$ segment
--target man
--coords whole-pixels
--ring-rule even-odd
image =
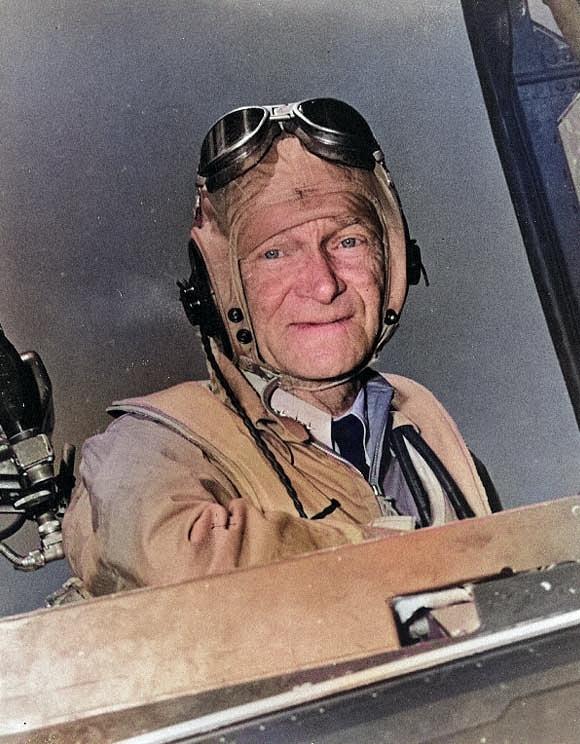
[[[193,271],[190,283],[182,285],[182,299],[191,321],[199,325],[211,373],[210,383],[189,382],[147,397],[113,404],[111,412],[118,417],[105,433],[86,442],[77,490],[64,521],[65,550],[73,569],[96,595],[144,585],[169,583],[270,562],[303,553],[490,512],[490,500],[473,459],[449,416],[428,391],[408,379],[374,373],[369,365],[396,326],[408,291],[408,266],[415,274],[420,264],[380,150],[366,122],[354,109],[334,99],[316,99],[292,105],[239,109],[221,118],[204,139],[198,175],[198,200],[190,250]]]

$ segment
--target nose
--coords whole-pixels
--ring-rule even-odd
[[[304,298],[314,299],[323,304],[329,304],[346,289],[346,285],[323,248],[312,248],[308,253],[298,277],[296,290],[298,295]]]

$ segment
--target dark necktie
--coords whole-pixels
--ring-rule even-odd
[[[333,420],[331,430],[333,442],[337,445],[341,456],[350,462],[362,473],[365,478],[368,478],[369,470],[366,462],[363,439],[364,437],[364,428],[362,422],[354,414],[350,414],[340,419]]]

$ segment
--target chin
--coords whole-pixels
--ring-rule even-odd
[[[335,363],[324,362],[313,364],[312,363],[298,368],[295,363],[284,368],[284,373],[296,378],[307,381],[318,382],[325,382],[350,376],[365,366],[363,360],[354,360],[351,364],[345,363],[344,357]]]
[[[284,348],[280,346],[277,353],[269,354],[265,361],[274,369],[279,370],[282,374],[306,381],[325,382],[351,376],[366,366],[372,357],[373,349],[370,343],[358,344],[351,343],[336,345],[320,342],[314,344],[304,341],[300,344],[290,343]]]

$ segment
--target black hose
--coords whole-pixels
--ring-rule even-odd
[[[475,514],[461,491],[441,461],[417,431],[410,425],[399,427],[394,431],[401,431],[401,433],[425,460],[433,472],[440,483],[450,503],[459,519],[473,518]]]
[[[390,441],[394,454],[400,464],[403,475],[412,495],[416,505],[419,517],[419,522],[421,527],[426,527],[431,525],[431,514],[429,498],[421,480],[413,464],[404,440],[405,439],[403,430],[411,427],[401,426],[393,429],[390,437]]]

